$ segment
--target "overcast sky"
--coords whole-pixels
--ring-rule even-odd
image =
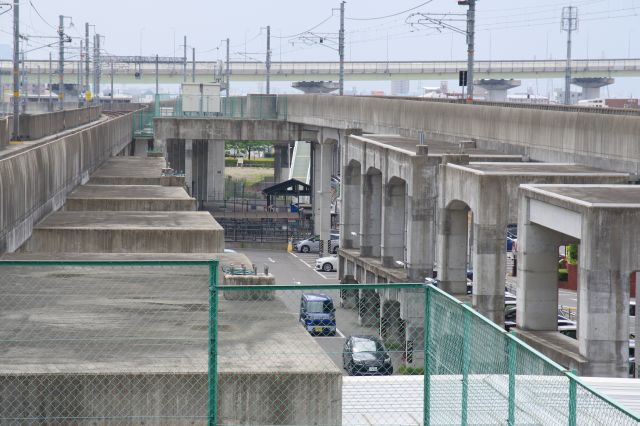
[[[315,0],[239,0],[227,1],[183,0],[179,1],[157,0],[21,0],[21,33],[33,36],[55,36],[59,14],[71,16],[74,25],[65,31],[72,36],[84,36],[84,22],[96,25],[91,29],[105,36],[103,46],[108,53],[126,55],[143,55],[182,56],[183,35],[187,35],[187,44],[196,48],[196,58],[212,60],[225,58],[220,40],[227,37],[231,39],[232,60],[263,60],[266,41],[266,26],[271,25],[273,60],[337,60],[337,52],[329,47],[334,44],[339,24],[338,1]],[[574,35],[573,58],[640,58],[640,0],[589,0],[567,1],[539,0],[478,0],[476,54],[479,59],[565,58],[566,52],[566,34],[559,29],[562,6],[573,5],[579,9],[579,29]],[[417,22],[413,13],[464,13],[467,8],[457,5],[457,0],[434,0],[417,8],[424,0],[349,0],[346,4],[346,60],[439,60],[462,59],[466,57],[464,37],[450,30],[439,30],[408,22]],[[639,79],[619,79],[610,93],[625,96],[632,92],[640,96]],[[11,44],[12,13],[0,16],[0,44]],[[538,92],[544,92],[550,82],[526,81],[522,86],[536,84]],[[46,39],[33,37],[26,48],[31,49],[46,43]],[[292,36],[310,29],[323,21],[306,40]],[[26,55],[32,58],[48,56],[48,47]],[[388,83],[378,82],[371,85],[388,90]],[[449,21],[451,25],[464,29],[464,22]],[[322,45],[316,43],[320,36],[326,38]],[[383,19],[369,19],[393,15]],[[464,18],[451,15],[452,19]]]

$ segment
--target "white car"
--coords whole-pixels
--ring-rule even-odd
[[[319,250],[320,237],[316,235],[307,239],[302,240],[294,244],[293,250],[303,253],[318,252]],[[339,246],[339,234],[332,233],[330,236],[331,245],[330,250],[332,253],[336,254]]]
[[[316,270],[321,270],[326,272],[337,271],[338,259],[337,255],[331,255],[331,256],[320,258],[316,260]]]

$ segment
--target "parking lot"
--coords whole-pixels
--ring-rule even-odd
[[[315,271],[315,262],[318,257],[318,253],[289,253],[285,251],[263,250],[240,250],[262,270],[264,265],[268,266],[270,273],[275,275],[277,284],[289,285],[294,284],[339,284],[337,272]],[[340,303],[339,291],[323,291],[321,292],[333,298],[336,309],[336,319],[337,331],[335,336],[314,336],[315,340],[340,369],[342,366],[342,354],[345,341],[350,335],[372,335],[379,336],[378,328],[363,327],[358,324],[358,315],[356,310],[341,308]],[[279,292],[278,296],[286,305],[297,321],[302,291],[291,291],[289,292]],[[389,352],[396,372],[405,352]],[[314,291],[303,291],[308,294]]]

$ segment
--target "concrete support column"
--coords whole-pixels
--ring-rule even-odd
[[[517,253],[518,260],[517,301],[517,327],[524,330],[552,331],[557,330],[558,290],[557,286],[558,254],[559,241],[557,232],[548,229],[539,225],[527,222],[525,218],[526,210],[520,209],[521,218],[519,219]]]
[[[382,245],[381,250],[383,267],[394,267],[396,261],[404,262],[405,258],[405,229],[406,207],[406,184],[402,181],[392,179],[392,182],[383,186],[382,223],[383,227],[382,234]]]
[[[160,152],[164,152],[163,153],[164,158],[167,158],[167,151],[166,140],[162,139],[156,137],[153,142],[153,145],[154,151]]]
[[[134,142],[134,156],[139,157],[146,157],[147,155],[148,141],[147,139],[135,139]]]
[[[289,144],[288,142],[285,144],[274,144],[274,183],[279,183],[287,180],[289,176],[290,163],[289,152]]]
[[[225,167],[225,140],[209,140],[207,150],[207,200],[210,201],[224,199],[225,179],[224,171]]]
[[[466,276],[467,262],[468,220],[469,209],[457,205],[458,208],[441,209],[439,214],[438,261],[438,277],[441,282],[440,286],[445,291],[452,294],[466,294],[467,280]]]
[[[360,231],[361,197],[361,167],[358,162],[344,168],[343,174],[341,200],[342,205],[341,212],[342,223],[340,236],[341,240],[340,248],[349,249],[356,249],[360,248],[360,242],[359,235]]]
[[[333,143],[328,142],[314,145],[314,184],[313,188],[314,194],[314,224],[315,230],[323,242],[323,252],[328,253],[330,249],[327,242],[330,238],[331,224],[331,179],[333,159]]]
[[[579,265],[578,282],[578,341],[580,354],[589,360],[587,367],[580,374],[590,376],[627,377],[628,371],[629,311],[630,289],[629,283],[631,269],[628,265],[637,264],[637,253],[624,250],[622,242],[626,228],[620,224],[618,215],[600,211],[590,216],[583,216],[583,229],[578,258]]]
[[[193,142],[190,138],[185,141],[185,183],[187,187],[188,192],[191,196],[193,193]]]
[[[360,255],[364,257],[380,257],[381,253],[382,207],[382,174],[378,171],[373,171],[361,176],[362,183],[360,230]]]
[[[389,343],[404,344],[406,338],[404,325],[400,315],[400,302],[396,300],[391,300],[385,299],[380,308],[381,313],[380,316],[380,335],[385,343]]]
[[[380,298],[376,291],[371,289],[359,289],[358,308],[358,319],[359,325],[367,327],[377,327],[379,324]]]
[[[434,255],[434,246],[433,241],[435,237],[434,222],[435,198],[414,194],[408,197],[407,207],[408,211],[407,234],[407,253],[408,275],[411,282],[422,282],[425,277],[431,277],[433,273]]]
[[[473,306],[482,314],[498,324],[504,324],[504,302],[506,267],[506,214],[508,206],[508,198],[496,181],[492,184],[485,181],[482,187],[482,198],[478,203],[477,211],[473,212],[474,241],[473,246],[474,269],[473,278]]]

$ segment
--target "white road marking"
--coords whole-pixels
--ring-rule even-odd
[[[275,263],[275,262],[270,256],[268,259],[271,263]]]
[[[578,301],[577,300],[576,298],[570,298],[570,300],[574,301]]]
[[[345,336],[340,330],[336,328],[336,331],[338,335],[342,338],[345,338]]]
[[[291,252],[288,254],[290,254],[294,257],[298,258],[298,257],[295,253]]]

